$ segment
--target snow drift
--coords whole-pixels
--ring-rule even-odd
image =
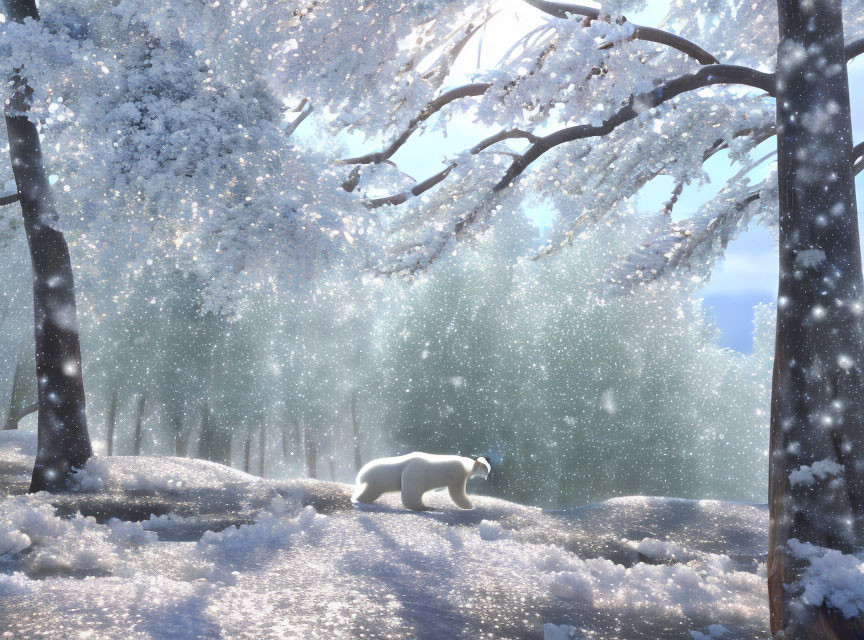
[[[0,633],[23,639],[74,637],[185,640],[211,638],[279,639],[284,638],[568,638],[617,639],[768,638],[764,569],[767,511],[760,505],[643,497],[618,498],[578,508],[551,512],[475,495],[474,511],[455,511],[444,493],[432,493],[426,500],[438,511],[412,513],[400,508],[398,496],[384,496],[380,505],[358,508],[350,503],[350,486],[309,480],[267,481],[208,462],[176,458],[130,457],[95,458],[76,477],[78,491],[60,496],[24,494],[27,464],[33,454],[33,434],[2,432],[0,436]]]

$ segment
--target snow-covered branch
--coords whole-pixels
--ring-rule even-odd
[[[662,44],[682,52],[704,65],[717,64],[720,60],[691,41],[666,31],[651,27],[634,25],[633,39]],[[523,0],[528,4],[549,15],[559,18],[566,19],[571,16],[583,16],[590,20],[596,20],[601,18],[601,12],[597,9],[589,7],[545,0]]]
[[[387,205],[397,205],[406,202],[409,198],[418,196],[435,186],[446,178],[452,170],[457,166],[453,163],[429,178],[417,184],[410,190],[389,196],[367,200],[364,204],[368,208],[375,208]]]
[[[731,65],[709,65],[692,74],[685,75],[662,83],[649,92],[632,96],[623,107],[599,125],[584,124],[568,127],[545,136],[533,144],[513,162],[501,180],[495,185],[494,190],[499,191],[510,185],[532,163],[548,151],[559,145],[577,140],[607,135],[624,123],[634,119],[642,113],[684,93],[717,84],[743,84],[764,90],[771,96],[774,92],[774,76],[748,68]]]
[[[452,89],[444,93],[424,107],[419,114],[410,120],[407,126],[393,142],[385,149],[379,152],[371,153],[343,160],[341,164],[377,164],[393,156],[405,143],[416,129],[426,120],[448,104],[460,98],[482,96],[489,88],[491,83],[472,83]]]

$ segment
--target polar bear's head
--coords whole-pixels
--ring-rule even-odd
[[[476,458],[474,464],[471,474],[473,476],[479,476],[486,480],[491,470],[491,465],[485,457],[481,456]]]

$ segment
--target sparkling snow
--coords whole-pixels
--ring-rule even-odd
[[[767,514],[763,505],[642,497],[619,498],[568,510],[548,511],[475,495],[473,511],[454,510],[445,493],[433,492],[426,499],[436,510],[418,514],[402,509],[397,495],[386,496],[371,506],[351,505],[349,485],[309,480],[268,481],[200,460],[153,457],[96,457],[78,477],[78,491],[59,496],[24,494],[35,442],[32,434],[0,431],[0,568],[0,634],[22,639],[93,638],[165,639],[390,638],[568,638],[617,639],[768,638],[764,566]]]

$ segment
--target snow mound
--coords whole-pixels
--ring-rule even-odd
[[[0,500],[0,634],[23,638],[60,638],[89,633],[91,637],[177,640],[303,638],[437,638],[647,640],[686,640],[719,637],[711,625],[722,625],[735,640],[762,640],[768,636],[764,565],[767,514],[762,506],[655,498],[628,498],[554,512],[475,495],[475,510],[456,510],[446,494],[428,494],[429,512],[407,512],[394,494],[361,508],[351,505],[349,485],[308,480],[276,482],[258,479],[213,463],[173,458],[116,458],[94,458],[78,476],[79,491],[64,495],[12,495]]]
[[[810,562],[797,586],[802,601],[811,606],[818,607],[824,603],[829,606],[840,610],[844,617],[850,618],[864,614],[864,562],[857,556],[846,554],[834,549],[827,549],[793,539],[789,539],[788,546],[792,554]]]
[[[84,469],[76,471],[73,475],[73,488],[83,491],[119,490],[128,491],[174,491],[204,489],[212,490],[245,484],[261,482],[259,478],[216,463],[204,460],[170,457],[142,457],[122,456],[102,457],[94,456],[87,463]]]
[[[0,430],[0,460],[5,460],[21,458],[30,463],[35,458],[37,447],[37,433],[20,429]]]

